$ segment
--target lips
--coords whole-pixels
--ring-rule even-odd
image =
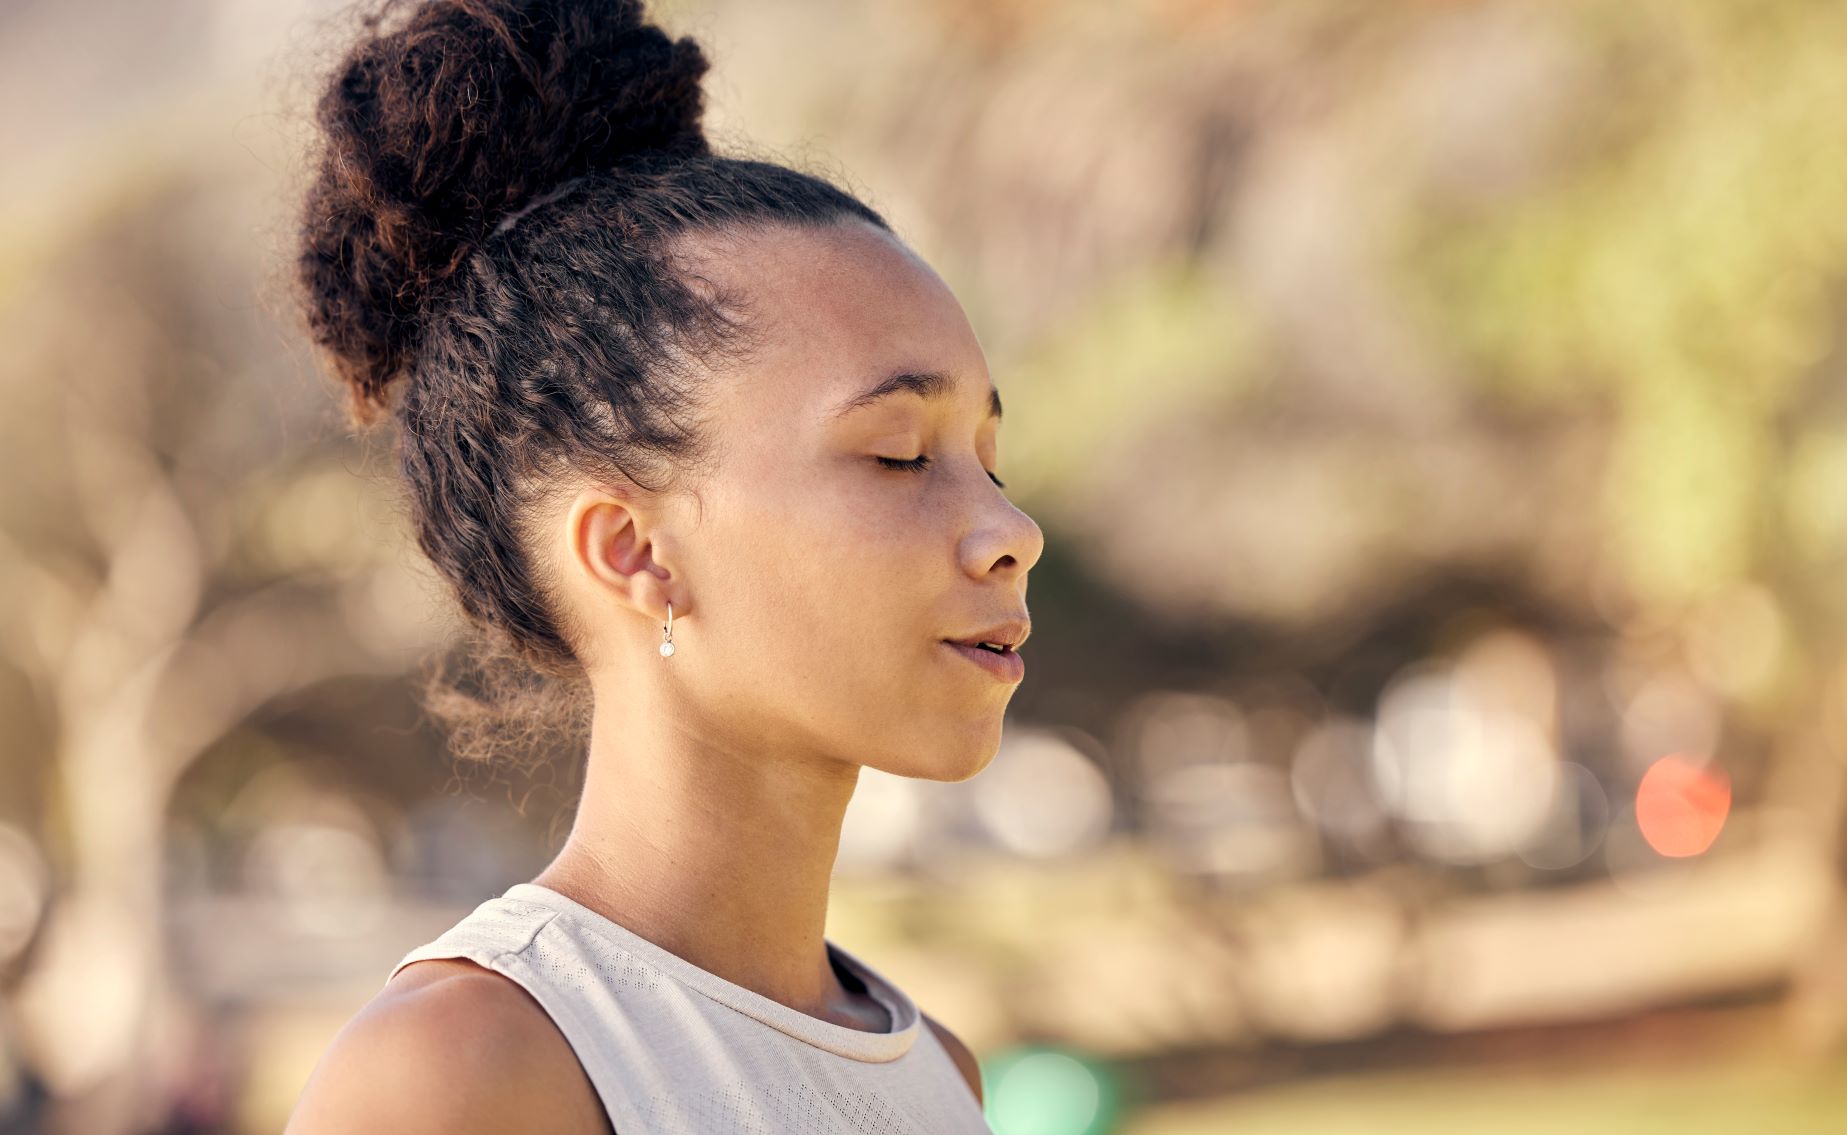
[[[995,679],[1011,684],[1022,680],[1025,672],[1024,658],[1014,649],[995,650],[953,641],[945,640],[943,644],[952,652],[979,667]]]
[[[1014,649],[1010,644],[978,640],[944,640],[953,645],[961,646],[988,651],[992,653],[1011,653]]]
[[[985,648],[991,653],[1005,653],[1017,649],[1026,639],[1030,633],[1030,622],[1024,616],[1004,620],[966,635],[949,638],[944,641],[973,648]]]

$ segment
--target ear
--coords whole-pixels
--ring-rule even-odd
[[[578,491],[565,512],[566,571],[593,594],[597,603],[612,600],[664,621],[668,601],[672,602],[676,618],[686,613],[688,607],[664,558],[652,516],[631,498],[602,486],[591,486]]]

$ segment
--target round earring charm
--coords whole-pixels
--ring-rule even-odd
[[[668,621],[663,626],[664,640],[658,649],[662,657],[671,657],[675,652],[675,647],[671,639],[671,625],[673,616],[671,602],[667,603],[668,611]]]

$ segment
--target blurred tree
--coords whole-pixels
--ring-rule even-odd
[[[180,153],[169,170],[128,167],[90,196],[61,202],[64,240],[45,244],[41,258],[9,264],[0,305],[0,335],[8,344],[0,374],[0,447],[31,491],[7,493],[0,521],[1,651],[34,682],[49,753],[6,752],[7,762],[48,760],[47,797],[36,809],[58,878],[50,928],[19,1005],[45,1073],[60,1094],[82,1098],[82,1130],[129,1130],[147,1104],[174,1009],[163,936],[163,827],[172,786],[194,759],[266,702],[340,674],[399,674],[433,638],[403,544],[381,501],[342,460],[348,451],[309,408],[321,394],[275,326],[259,264],[232,251],[248,234],[250,185],[216,179]],[[0,746],[30,739],[32,730],[8,728]]]

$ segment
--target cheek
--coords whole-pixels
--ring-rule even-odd
[[[806,475],[792,475],[791,466],[738,475],[714,495],[699,537],[699,561],[689,567],[696,598],[704,592],[714,639],[712,661],[737,682],[744,671],[765,698],[892,703],[892,686],[916,686],[919,667],[940,663],[930,653],[953,584],[953,544],[924,489],[923,476],[863,467],[852,459],[835,457],[799,467]]]
[[[808,502],[802,509],[789,512],[780,531],[763,546],[777,548],[778,563],[772,568],[789,595],[802,598],[804,607],[823,613],[816,617],[831,628],[826,634],[840,646],[850,646],[858,637],[883,637],[892,629],[914,627],[930,614],[929,592],[936,586],[928,552],[930,535],[923,518],[891,501],[862,497]]]
[[[817,496],[753,515],[708,545],[726,549],[710,656],[701,659],[700,680],[721,693],[745,737],[772,738],[930,779],[963,780],[994,754],[1000,719],[988,682],[936,642],[952,588],[952,559],[927,523],[908,508],[862,498],[850,501]]]
[[[870,495],[817,494],[753,518],[746,531],[736,533],[737,560],[727,567],[727,605],[744,622],[736,664],[760,669],[765,686],[785,701],[797,699],[832,716],[891,711],[895,690],[916,685],[918,666],[933,662],[927,651],[934,620],[941,618],[943,581],[932,567],[927,532],[910,512]]]
[[[924,571],[942,523],[925,491],[925,475],[879,469],[868,459],[848,459],[832,464],[802,494],[782,498],[773,510],[765,510],[764,518],[778,530],[766,538],[779,547],[796,572],[823,586],[847,589],[890,588]]]
[[[901,493],[854,486],[849,479],[833,478],[804,485],[777,484],[776,488],[732,499],[722,511],[716,509],[701,536],[701,556],[693,586],[713,589],[715,603],[722,602],[732,630],[745,630],[759,647],[765,639],[822,643],[837,658],[860,638],[900,622],[920,623],[930,612],[918,609],[931,585],[926,567],[928,531],[910,499]]]

